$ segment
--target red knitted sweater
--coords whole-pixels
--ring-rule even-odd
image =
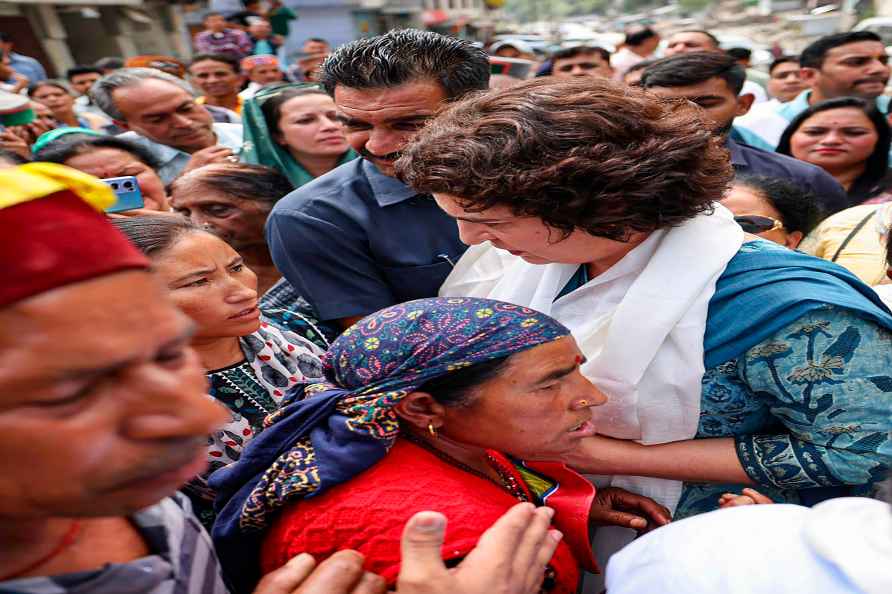
[[[311,553],[319,562],[341,549],[355,549],[365,556],[367,570],[382,575],[392,587],[399,573],[401,533],[408,519],[418,511],[430,510],[444,513],[448,520],[445,542],[442,550],[443,560],[461,560],[473,549],[482,533],[518,501],[512,495],[492,482],[447,463],[432,453],[404,439],[398,439],[384,459],[346,483],[337,486],[316,497],[305,499],[285,509],[273,524],[264,543],[261,556],[261,567],[264,575],[283,565],[294,556],[303,552]],[[566,542],[561,542],[550,564],[555,573],[555,585],[551,592],[571,594],[576,592],[580,573],[579,565]],[[567,534],[568,530],[561,525],[559,508],[555,517],[555,525]],[[584,560],[591,550],[579,552]],[[591,498],[587,498],[581,505],[590,505]],[[569,529],[579,533],[579,525]]]

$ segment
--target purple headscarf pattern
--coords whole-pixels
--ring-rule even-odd
[[[462,368],[504,357],[570,335],[568,329],[550,317],[524,307],[491,300],[472,298],[431,298],[397,305],[368,316],[343,333],[323,357],[325,382],[307,385],[304,390],[291,393],[280,410],[266,418],[265,430],[251,442],[238,462],[214,473],[210,485],[218,490],[217,507],[219,514],[213,533],[222,560],[228,545],[244,544],[244,536],[265,530],[274,514],[290,501],[313,496],[362,472],[384,457],[399,433],[399,419],[394,409],[398,402],[427,382]]]

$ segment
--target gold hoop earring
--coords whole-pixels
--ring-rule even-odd
[[[430,421],[427,427],[430,434],[435,438],[439,437],[438,436],[437,432],[432,423]]]

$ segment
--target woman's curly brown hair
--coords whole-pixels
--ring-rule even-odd
[[[700,213],[711,212],[713,202],[721,198],[732,176],[728,155],[694,108],[684,101],[660,99],[642,91],[605,80],[590,79],[560,82],[547,78],[526,82],[512,88],[475,95],[446,108],[407,147],[397,165],[398,176],[418,192],[447,194],[456,197],[466,210],[476,212],[503,204],[519,216],[534,216],[567,235],[578,228],[593,235],[623,241],[633,232],[648,232],[682,223]]]

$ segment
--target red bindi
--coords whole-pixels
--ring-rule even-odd
[[[581,365],[583,363],[584,359],[581,355],[577,355],[575,359],[575,361],[577,365]]]

